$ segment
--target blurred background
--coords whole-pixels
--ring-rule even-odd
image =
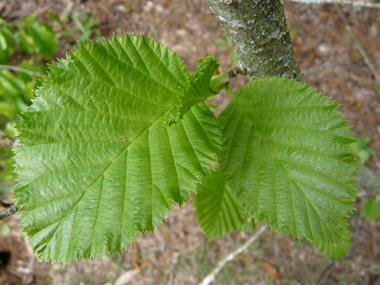
[[[298,243],[288,236],[279,236],[269,230],[244,253],[225,266],[217,277],[216,284],[380,284],[380,161],[380,1],[364,1],[378,6],[373,8],[345,5],[335,6],[331,4],[310,5],[285,1],[285,9],[296,54],[308,84],[332,97],[342,104],[340,111],[346,116],[360,140],[353,148],[363,168],[359,175],[359,197],[356,203],[357,210],[350,219],[351,245],[344,258],[336,259],[327,257],[306,241]],[[12,192],[15,182],[11,145],[15,141],[17,114],[24,111],[35,95],[32,90],[38,87],[49,71],[46,65],[66,56],[66,51],[75,47],[79,41],[96,40],[126,33],[137,33],[151,36],[173,48],[189,67],[190,71],[194,71],[200,57],[204,58],[207,52],[217,56],[225,72],[238,60],[232,46],[226,38],[217,20],[211,13],[206,0],[157,0],[153,1],[119,0],[89,1],[83,0],[0,0],[0,147],[0,211],[6,210],[7,203],[12,203]],[[13,215],[0,222],[0,284],[197,284],[216,266],[218,261],[240,246],[252,235],[253,231],[242,233],[234,232],[223,238],[207,241],[200,229],[190,202],[181,208],[175,207],[167,216],[167,222],[156,229],[153,236],[139,236],[131,248],[120,255],[115,254],[98,259],[75,262],[68,265],[37,262],[26,239],[19,231],[19,216]],[[244,76],[232,79],[231,87],[235,90],[248,81]],[[226,106],[230,101],[224,93],[215,98],[217,105]]]

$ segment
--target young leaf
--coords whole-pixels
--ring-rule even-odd
[[[350,233],[349,231],[346,227],[343,232],[342,238],[340,243],[336,245],[330,243],[322,242],[322,241],[315,243],[316,248],[323,253],[330,257],[337,258],[341,258],[345,255],[348,250],[350,246]]]
[[[182,60],[170,49],[146,37],[125,35],[100,43],[89,42],[81,45],[65,59],[53,65],[49,76],[39,91],[30,109],[24,114],[18,128],[21,132],[19,145],[16,149],[16,170],[19,175],[19,183],[14,195],[21,212],[23,229],[28,235],[33,248],[40,259],[66,261],[122,250],[135,238],[138,232],[152,231],[173,203],[183,204],[195,189],[195,182],[208,173],[219,153],[221,142],[221,134],[215,117],[203,104],[195,105],[174,126],[166,127],[162,123],[166,114],[178,103],[190,75]]]
[[[313,241],[323,241],[333,243],[339,242],[345,228],[348,213],[352,211],[357,191],[357,187],[354,174],[358,166],[349,146],[356,140],[348,124],[336,109],[338,105],[327,97],[296,81],[283,78],[272,77],[252,81],[238,91],[235,100],[222,114],[219,120],[224,131],[225,142],[221,162],[226,177],[237,196],[257,222],[265,221],[279,232],[289,232],[298,238],[307,238]]]
[[[198,186],[195,198],[194,205],[196,209],[195,215],[198,217],[198,221],[207,238],[210,239],[225,235],[233,230],[248,230],[250,225],[248,217],[243,208],[237,200],[234,194],[226,181],[223,173],[220,168],[202,180],[202,184]]]
[[[169,125],[178,121],[178,119],[183,117],[184,114],[194,105],[198,103],[206,100],[213,92],[210,88],[211,80],[215,72],[219,66],[217,63],[217,58],[212,55],[207,55],[206,60],[199,59],[199,65],[196,70],[196,73],[191,73],[188,79],[188,82],[186,87],[181,94],[180,99],[178,105],[174,106],[171,112],[169,112],[166,119],[166,123]]]

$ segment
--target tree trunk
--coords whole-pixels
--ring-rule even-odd
[[[280,0],[209,0],[208,2],[212,11],[218,18],[227,36],[234,46],[238,57],[241,63],[246,70],[250,79],[261,77],[272,76],[278,75],[282,77],[294,78],[303,82],[303,77],[300,71],[296,57],[294,53],[290,36],[282,4]]]

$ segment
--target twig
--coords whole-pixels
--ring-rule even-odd
[[[35,74],[36,74],[36,72],[24,69],[25,68],[21,68],[16,66],[4,65],[0,65],[0,69],[6,70],[17,71],[15,72],[20,72],[28,74],[32,76]]]
[[[2,212],[0,212],[0,221],[6,218],[11,215],[15,214],[20,209],[15,205],[17,204],[13,204],[13,205],[9,207],[9,208]]]
[[[378,8],[380,8],[380,3],[375,3],[359,1],[343,0],[288,0],[286,1],[293,2],[298,2],[308,4],[318,4],[331,3],[342,4],[346,4],[358,7]]]
[[[346,18],[339,7],[338,4],[334,3],[335,8],[344,24],[346,29],[355,45],[362,57],[363,57],[364,61],[372,73],[378,86],[380,86],[380,78],[378,74],[377,73],[376,69],[372,63],[370,62],[369,58],[366,53],[362,46],[360,44],[353,32]]]
[[[13,204],[6,203],[0,200],[0,205],[5,208],[8,208],[12,206]]]
[[[227,263],[232,260],[237,256],[247,249],[250,245],[252,243],[258,239],[264,232],[267,228],[267,225],[263,225],[257,232],[240,247],[238,249],[231,253],[218,263],[217,267],[209,274],[204,278],[200,285],[207,285],[213,282],[214,281],[216,276],[226,264]]]

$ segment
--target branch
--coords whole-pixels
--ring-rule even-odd
[[[9,208],[2,212],[0,212],[0,221],[6,218],[11,215],[15,214],[20,209],[15,205],[17,204],[12,204]]]
[[[200,285],[207,285],[213,282],[214,281],[216,276],[226,264],[230,261],[231,261],[237,256],[243,252],[248,249],[248,247],[260,237],[268,227],[267,225],[263,225],[257,232],[240,247],[233,252],[231,253],[218,263],[217,267],[209,274],[204,278]]]
[[[380,78],[377,73],[375,66],[371,63],[367,54],[363,48],[360,44],[352,30],[346,18],[337,4],[334,3],[335,8],[344,24],[345,28],[349,34],[356,47],[363,58],[365,62],[369,69],[372,73],[378,86],[380,86]]]
[[[227,36],[233,45],[240,61],[246,70],[250,79],[278,75],[284,77],[295,78],[303,82],[303,77],[300,71],[296,57],[294,53],[283,8],[280,0],[247,0],[243,1],[231,0],[207,0],[212,11],[219,20]]]
[[[286,0],[289,2],[296,2],[308,4],[321,4],[328,3],[345,4],[354,6],[359,7],[378,8],[380,8],[380,3],[375,3],[359,1],[341,0]]]

